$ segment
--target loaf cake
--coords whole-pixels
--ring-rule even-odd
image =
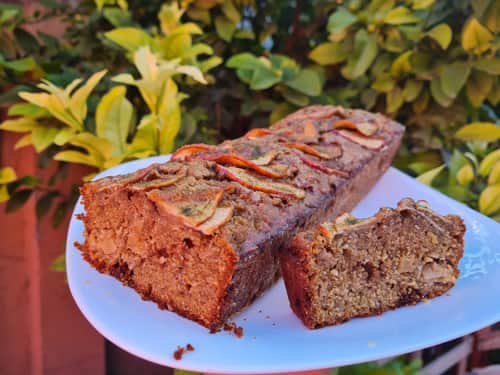
[[[88,262],[101,272],[114,276],[160,307],[174,311],[211,329],[217,329],[233,314],[243,309],[280,277],[279,249],[299,231],[321,222],[325,215],[332,217],[353,208],[370,189],[389,166],[400,143],[404,128],[399,124],[379,114],[330,106],[314,106],[300,110],[268,128],[252,129],[243,137],[214,146],[199,144],[185,146],[176,151],[168,163],[152,165],[133,174],[104,178],[86,184],[80,189],[86,214],[79,216],[83,220],[85,241],[77,245]]]
[[[463,252],[465,226],[459,217],[453,215],[441,216],[432,211],[426,202],[407,198],[400,201],[396,209],[384,208],[368,219],[358,219],[348,214],[341,214],[335,221],[323,223],[296,236],[281,253],[282,272],[292,309],[308,328],[314,328],[341,323],[354,317],[377,315],[396,307],[414,304],[425,299],[441,295],[452,287],[459,275],[458,264]]]

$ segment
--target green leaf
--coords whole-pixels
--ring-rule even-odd
[[[160,22],[161,29],[165,35],[169,35],[173,30],[175,30],[184,11],[179,8],[178,3],[175,1],[170,3],[164,4],[161,8],[158,14],[158,18]]]
[[[492,215],[496,213],[496,212],[500,210],[500,183],[495,185],[491,185],[484,189],[481,194],[479,200],[479,208],[480,212],[486,215]]]
[[[253,90],[264,90],[269,88],[281,81],[281,76],[270,69],[264,66],[257,66],[253,71],[250,83],[250,88]]]
[[[488,175],[496,164],[500,161],[500,149],[498,149],[488,154],[481,162],[478,169],[479,174],[484,177],[488,176]]]
[[[352,80],[364,74],[373,62],[377,54],[378,48],[375,34],[369,34],[363,29],[359,29],[355,35],[354,40],[354,50],[350,55],[348,59],[347,64],[341,71],[343,76],[348,79]]]
[[[48,192],[43,195],[37,200],[35,208],[36,216],[39,220],[40,219],[47,214],[51,207],[53,200],[58,194],[57,192]]]
[[[453,33],[449,25],[445,23],[440,23],[442,24],[437,25],[423,35],[429,37],[437,42],[443,50],[446,50],[450,44],[452,40]]]
[[[427,109],[429,101],[429,95],[428,93],[425,89],[412,104],[412,108],[415,113],[420,114]]]
[[[222,63],[224,61],[218,56],[213,56],[199,63],[199,66],[202,72],[206,72],[216,67]]]
[[[489,94],[492,88],[493,84],[493,77],[486,73],[477,70],[473,70],[471,75],[469,79],[466,84],[466,93],[469,100],[475,108],[479,108],[481,104],[485,101]]]
[[[102,70],[95,73],[71,96],[70,101],[70,109],[75,118],[81,123],[85,120],[87,113],[87,100],[91,92],[92,92],[99,82],[107,72],[107,70]]]
[[[430,87],[432,96],[436,101],[436,102],[440,104],[441,106],[446,107],[450,106],[453,101],[453,98],[448,97],[444,92],[442,88],[441,80],[439,79],[435,79],[431,81],[431,83]]]
[[[62,151],[54,155],[54,160],[87,165],[99,168],[102,164],[100,160],[91,155],[83,153],[79,151],[68,150],[66,151]]]
[[[455,138],[465,141],[473,141],[490,142],[494,142],[500,139],[500,126],[493,123],[483,122],[475,122],[477,123],[472,123],[461,128],[454,134]]]
[[[341,33],[344,29],[357,22],[357,16],[349,12],[346,8],[341,6],[333,13],[329,17],[327,26],[327,30],[332,34],[336,34]]]
[[[400,89],[396,88],[386,94],[387,108],[387,112],[389,113],[393,113],[395,112],[403,105],[404,101],[402,93]]]
[[[65,272],[66,270],[66,265],[65,254],[62,254],[55,259],[54,260],[51,265],[50,268],[51,271],[60,272]]]
[[[28,117],[32,119],[37,119],[42,117],[46,117],[50,114],[47,110],[36,105],[29,103],[18,103],[9,107],[8,112],[8,116],[24,116]]]
[[[7,120],[0,124],[0,129],[2,130],[15,132],[20,133],[29,132],[36,128],[40,125],[36,121],[30,118],[26,117],[22,117],[17,119]]]
[[[393,9],[384,17],[383,21],[388,24],[395,25],[405,24],[412,23],[416,23],[421,20],[410,12],[412,11],[405,7],[401,6]]]
[[[500,184],[500,162],[497,162],[493,167],[490,174],[489,175],[488,180],[488,184],[491,185]]]
[[[427,185],[431,186],[434,179],[444,170],[445,166],[444,164],[427,172],[417,177],[416,179],[420,182]]]
[[[13,168],[11,167],[3,167],[1,168],[0,169],[0,184],[6,184],[16,180],[17,178],[16,174]]]
[[[148,46],[152,45],[153,41],[151,37],[147,33],[140,29],[133,27],[120,27],[105,33],[104,36],[108,39],[130,52],[137,50],[140,46]]]
[[[107,21],[111,23],[115,27],[133,26],[133,21],[129,12],[125,10],[115,7],[107,7],[102,12]]]
[[[482,71],[495,75],[500,75],[500,57],[497,57],[493,56],[491,57],[483,58],[479,59],[474,62],[474,67]]]
[[[321,65],[330,65],[339,63],[345,60],[348,56],[348,52],[345,48],[343,44],[337,43],[330,43],[326,42],[328,43],[323,43],[314,48],[309,54],[309,58],[317,63]]]
[[[459,62],[455,62],[445,68],[443,73],[440,78],[442,91],[447,96],[451,98],[455,98],[458,94],[467,80],[470,73],[470,66],[466,63]]]
[[[282,93],[283,97],[290,103],[295,105],[299,107],[307,106],[309,103],[309,97],[294,90],[289,88],[285,88]]]
[[[223,16],[217,16],[215,19],[215,25],[216,31],[220,38],[227,42],[230,42],[236,29],[236,24],[231,21],[225,17]]]
[[[278,121],[296,110],[296,107],[288,103],[279,103],[273,110],[270,115],[269,119],[269,123],[272,124]]]
[[[27,201],[30,197],[33,191],[30,189],[21,189],[23,190],[18,190],[13,193],[10,197],[6,204],[5,211],[6,213],[10,213],[15,211],[21,208]]]
[[[250,53],[241,53],[232,56],[227,60],[225,65],[230,68],[235,68],[239,69],[252,70],[257,66],[255,65],[261,65],[260,61],[257,57]]]
[[[0,203],[3,203],[9,200],[10,196],[9,191],[8,193],[7,185],[0,185]]]
[[[390,74],[386,73],[383,73],[376,75],[376,80],[372,83],[371,87],[379,92],[383,92],[386,93],[391,91],[395,87],[396,81],[392,78]]]
[[[221,9],[225,16],[231,21],[236,24],[241,21],[241,15],[231,0],[225,0],[222,5]]]
[[[69,208],[70,208],[68,202],[64,201],[59,203],[54,212],[52,218],[51,223],[53,227],[53,228],[57,228],[63,221]]]
[[[474,170],[471,164],[467,163],[467,164],[463,165],[458,171],[455,176],[457,181],[460,185],[467,186],[471,182],[473,181],[475,176],[474,174]]]
[[[486,51],[490,48],[490,43],[493,38],[493,36],[489,30],[480,24],[476,18],[472,17],[466,24],[463,29],[462,34],[462,46],[464,50],[472,52],[476,54],[481,54]]]
[[[242,39],[255,40],[255,34],[252,30],[242,29],[237,29],[234,34],[233,37],[237,39]]]
[[[422,90],[423,86],[423,82],[422,81],[412,80],[410,79],[405,82],[405,85],[403,91],[403,97],[406,102],[413,102],[419,95]]]
[[[417,10],[426,9],[430,7],[430,6],[434,4],[435,0],[414,0],[412,3],[412,9]]]
[[[404,74],[410,72],[412,68],[411,64],[410,59],[413,53],[413,51],[406,51],[406,52],[397,57],[392,64],[390,70],[391,74],[396,77]]]
[[[23,72],[30,71],[35,69],[39,67],[38,66],[35,60],[31,56],[29,57],[24,58],[15,60],[7,61],[3,60],[0,55],[0,66],[2,66],[13,71],[22,73]]]
[[[65,145],[70,139],[72,139],[75,134],[75,133],[74,129],[68,128],[64,128],[59,130],[53,141],[55,145],[61,146]]]
[[[109,91],[103,96],[96,109],[96,133],[98,137],[105,138],[109,140],[112,146],[112,156],[115,157],[125,154],[126,141],[129,131],[132,125],[132,120],[134,116],[132,104],[125,98],[126,90],[124,86],[116,86]]]
[[[314,70],[305,68],[300,71],[296,76],[291,79],[284,82],[284,84],[291,88],[292,88],[299,92],[309,96],[317,96],[321,94],[322,88],[322,81],[318,73]]]
[[[39,126],[33,130],[31,134],[31,141],[37,152],[40,153],[53,143],[55,138],[60,129],[52,127]]]

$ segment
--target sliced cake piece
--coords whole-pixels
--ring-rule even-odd
[[[459,275],[458,264],[463,254],[465,227],[461,218],[453,215],[442,216],[432,211],[427,203],[406,198],[400,201],[396,209],[382,208],[375,216],[365,219],[358,219],[348,214],[341,215],[332,223],[323,223],[313,229],[298,234],[281,253],[281,267],[291,307],[308,328],[314,328],[341,323],[354,317],[376,315],[397,307],[414,304],[425,299],[441,295],[453,286]]]

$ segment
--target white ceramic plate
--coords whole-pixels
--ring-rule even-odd
[[[443,296],[415,306],[402,308],[374,317],[356,319],[341,325],[312,331],[305,328],[292,312],[289,306],[283,282],[278,283],[235,319],[236,324],[244,327],[244,337],[239,339],[227,332],[209,334],[206,329],[173,313],[160,310],[151,302],[144,302],[132,289],[123,286],[114,278],[100,274],[86,263],[73,245],[74,241],[82,241],[82,223],[73,216],[69,228],[67,243],[67,270],[70,289],[80,309],[93,326],[108,339],[122,348],[140,357],[164,365],[196,371],[226,373],[253,373],[298,371],[334,367],[388,357],[424,348],[459,337],[494,323],[500,320],[500,225],[492,220],[422,184],[396,170],[391,168],[353,212],[361,217],[371,215],[382,206],[394,206],[403,196],[427,200],[439,213],[454,213],[464,218],[467,227],[465,255],[460,264],[461,276],[453,289]],[[130,172],[154,162],[163,161],[169,157],[159,157],[130,162],[105,171],[101,176]],[[196,351],[185,354],[181,361],[174,360],[172,354],[177,346],[191,343]],[[74,214],[82,212],[83,208],[78,201]]]

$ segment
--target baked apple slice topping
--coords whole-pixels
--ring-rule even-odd
[[[340,146],[332,150],[328,149],[328,151],[321,149],[323,148],[317,147],[315,148],[311,146],[304,143],[294,142],[293,143],[289,142],[282,143],[282,145],[286,147],[296,149],[302,152],[322,159],[329,160],[336,159],[342,155],[342,150]]]
[[[176,174],[172,175],[163,175],[156,173],[155,175],[155,179],[150,180],[146,181],[142,181],[131,184],[129,187],[131,190],[140,191],[156,189],[164,188],[173,185],[179,181],[187,175],[187,168],[181,168]]]
[[[219,228],[228,222],[232,218],[233,212],[233,207],[221,207],[216,209],[212,217],[203,223],[194,228],[198,230],[207,235],[211,235]]]
[[[332,168],[319,164],[316,162],[307,158],[302,155],[298,155],[298,156],[303,163],[308,166],[312,168],[320,171],[327,174],[332,175],[336,175],[341,177],[348,178],[349,177],[349,173],[335,168]]]
[[[335,122],[333,125],[333,129],[348,129],[356,131],[362,135],[369,137],[375,134],[378,130],[378,125],[368,122],[364,122],[356,123],[350,120],[343,119]]]
[[[380,138],[371,137],[367,137],[348,130],[336,130],[337,134],[338,134],[352,142],[356,143],[365,148],[372,150],[378,150],[382,148],[384,144],[384,140]]]
[[[193,191],[185,191],[176,195],[166,193],[159,190],[153,190],[147,193],[147,197],[154,202],[160,211],[165,214],[179,219],[188,226],[195,227],[205,222],[213,216],[223,196],[225,188],[210,187],[203,190]]]
[[[206,152],[214,150],[216,147],[211,145],[201,144],[190,144],[192,145],[187,145],[180,148],[172,154],[171,160],[173,161],[182,160],[180,161],[185,160],[194,155],[202,152]]]
[[[318,228],[320,232],[327,240],[331,241],[333,238],[333,237],[335,230],[332,222],[326,222],[319,225]]]
[[[261,166],[266,166],[270,164],[279,155],[279,151],[277,150],[271,150],[263,155],[251,160],[254,164]]]
[[[258,138],[269,135],[273,134],[273,133],[270,129],[266,128],[256,128],[249,130],[244,136],[244,137],[249,138]]]
[[[282,178],[287,175],[282,172],[280,172],[277,168],[273,169],[273,168],[260,165],[256,164],[254,161],[246,159],[245,158],[235,154],[207,154],[199,157],[205,160],[215,161],[216,163],[241,167],[253,170],[257,173],[263,176],[274,178]]]
[[[229,179],[239,183],[244,186],[250,189],[284,197],[290,197],[298,199],[303,199],[305,196],[305,191],[294,186],[288,184],[262,180],[248,173],[243,169],[235,167],[228,167],[217,165],[215,167],[217,171]]]

